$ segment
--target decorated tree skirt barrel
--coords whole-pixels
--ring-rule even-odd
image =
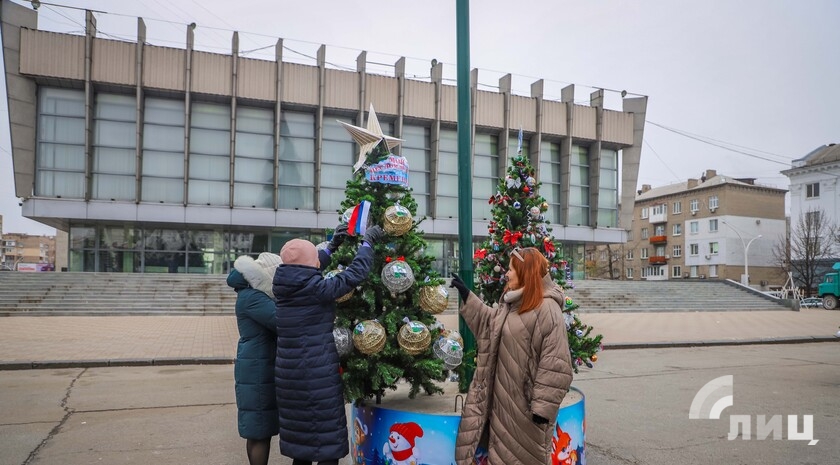
[[[351,462],[355,465],[449,465],[454,463],[455,445],[465,394],[458,394],[456,382],[441,383],[445,394],[430,396],[420,393],[413,399],[408,398],[408,385],[402,383],[396,391],[388,391],[379,405],[350,406]],[[573,387],[562,402],[554,427],[552,465],[573,465],[585,463],[584,435],[585,431],[585,399],[582,392]],[[476,459],[477,464],[487,463],[486,451],[479,449]]]

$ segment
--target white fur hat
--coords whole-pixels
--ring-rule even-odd
[[[240,256],[234,263],[234,268],[242,274],[251,287],[264,293],[273,299],[272,284],[273,279],[277,266],[283,263],[281,259],[277,254],[268,252],[262,252],[256,260],[249,256]]]

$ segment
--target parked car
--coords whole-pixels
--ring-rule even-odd
[[[823,306],[823,299],[818,297],[811,297],[809,298],[802,299],[800,303],[800,307],[812,308],[821,307]]]

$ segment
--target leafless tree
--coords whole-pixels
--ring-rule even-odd
[[[813,209],[802,213],[790,229],[789,238],[781,237],[773,247],[773,254],[776,261],[785,273],[791,272],[798,285],[809,295],[819,282],[820,278],[819,268],[833,257],[838,235],[838,230],[836,225],[830,222],[821,209]]]

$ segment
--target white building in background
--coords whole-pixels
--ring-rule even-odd
[[[803,157],[793,161],[791,168],[780,172],[790,179],[790,214],[791,228],[795,227],[801,215],[811,211],[822,210],[830,223],[840,224],[840,189],[838,189],[838,180],[840,180],[840,145],[832,143],[817,148]]]

